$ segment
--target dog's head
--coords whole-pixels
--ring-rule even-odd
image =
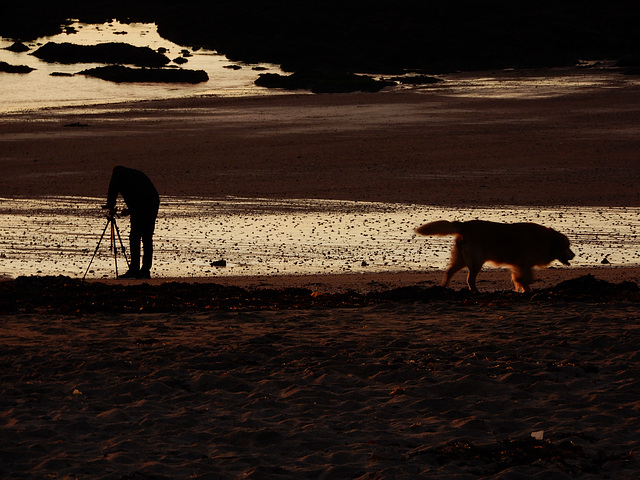
[[[551,246],[551,251],[552,257],[557,259],[563,264],[568,266],[570,265],[569,261],[573,259],[575,256],[574,252],[570,248],[570,244],[569,240],[565,235],[558,232],[552,229],[553,235]]]

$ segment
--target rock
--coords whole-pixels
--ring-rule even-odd
[[[4,62],[0,62],[0,72],[9,73],[18,73],[22,74],[29,73],[36,69],[23,65],[12,65],[8,63]]]
[[[30,50],[30,48],[22,43],[20,42],[15,42],[10,46],[5,48],[5,50],[8,50],[16,53],[20,53],[25,52]]]
[[[49,42],[31,54],[44,61],[68,64],[79,63],[90,63],[123,64],[150,67],[160,67],[166,65],[170,61],[168,57],[147,47],[138,47],[124,43],[107,43],[95,45],[79,45],[68,43],[61,43]]]
[[[439,78],[433,76],[424,75],[414,76],[394,77],[389,80],[402,84],[413,85],[418,85],[433,84],[443,82],[443,80]]]
[[[589,274],[579,277],[564,281],[549,290],[554,295],[569,296],[573,298],[588,297],[593,300],[605,298],[609,299],[614,298],[637,298],[640,288],[636,283],[626,281],[618,284],[610,283],[604,280],[598,279]]]
[[[202,70],[191,70],[175,68],[132,68],[116,65],[99,67],[78,72],[79,74],[93,77],[118,83],[129,82],[146,82],[169,83],[190,83],[194,84],[208,81],[209,78],[206,72]]]
[[[256,85],[268,88],[282,88],[288,90],[310,90],[314,93],[346,93],[358,91],[369,92],[377,92],[388,86],[395,85],[395,82],[383,81],[379,81],[367,76],[337,72],[297,72],[287,76],[272,73],[260,74],[255,83]]]

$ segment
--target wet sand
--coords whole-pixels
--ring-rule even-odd
[[[640,447],[637,267],[602,266],[580,269],[551,268],[540,272],[535,294],[524,296],[509,292],[509,274],[501,269],[481,273],[479,297],[462,292],[463,274],[449,291],[436,288],[442,272],[380,272],[373,275],[227,277],[225,286],[182,279],[107,284],[49,277],[0,281],[2,364],[0,383],[0,473],[10,478],[354,478],[638,478]],[[569,90],[566,94],[471,98],[452,93],[313,96],[231,99],[196,99],[81,110],[53,110],[5,116],[0,121],[3,170],[0,187],[4,197],[55,195],[103,196],[114,163],[144,169],[167,196],[337,199],[456,206],[510,205],[640,207],[637,159],[640,119],[637,88],[621,85],[609,88]],[[363,292],[380,291],[374,302]]]
[[[155,229],[153,275],[155,279],[186,278],[205,278],[308,275],[312,277],[350,273],[366,274],[443,271],[447,267],[453,238],[421,237],[414,232],[415,227],[430,221],[444,219],[465,221],[477,218],[502,222],[538,222],[569,236],[575,256],[570,268],[637,267],[640,263],[639,241],[640,223],[640,207],[542,207],[502,206],[479,208],[437,207],[424,205],[300,199],[287,200],[234,198],[211,199],[164,196]],[[112,251],[109,231],[100,239],[107,225],[104,210],[95,206],[104,203],[104,198],[74,197],[4,199],[0,204],[0,249],[3,255],[0,265],[0,276],[15,278],[22,275],[65,275],[76,278],[99,279],[113,278],[127,268],[117,239],[119,249],[116,264]],[[129,218],[118,218],[120,238],[128,252]],[[553,262],[552,267],[559,267],[561,262]]]
[[[561,81],[550,86],[525,83],[503,93],[497,80],[490,91],[448,87],[446,82],[421,94],[394,92],[376,94],[306,95],[242,98],[201,98],[152,102],[85,109],[58,109],[4,116],[0,121],[3,174],[0,180],[0,190],[4,196],[69,195],[103,197],[113,165],[122,164],[146,171],[163,195],[174,196],[268,198],[305,198],[374,201],[445,206],[542,205],[640,206],[637,160],[640,138],[639,88],[626,76],[612,72],[609,83],[590,84],[587,70],[585,83],[564,87]],[[463,96],[466,91],[476,92],[476,96]]]

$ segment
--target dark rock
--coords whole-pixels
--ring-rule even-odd
[[[226,260],[222,259],[220,260],[211,262],[211,266],[220,267],[226,267],[227,265],[227,264]]]
[[[10,46],[5,48],[5,50],[8,50],[16,53],[20,53],[25,52],[30,50],[30,48],[22,43],[20,42],[15,42]]]
[[[411,85],[418,85],[433,84],[443,82],[443,80],[439,78],[431,76],[423,75],[418,76],[414,76],[394,77],[389,80],[402,84]]]
[[[635,283],[626,281],[618,284],[613,284],[604,280],[596,279],[593,275],[590,274],[561,282],[550,290],[553,294],[567,297],[580,298],[588,297],[592,299],[607,298],[617,298],[622,299],[633,298],[637,298],[640,291],[640,287]]]
[[[4,62],[0,62],[0,72],[9,73],[21,73],[19,74],[29,73],[34,70],[34,69],[25,65],[12,65],[8,63]]]
[[[296,2],[289,0],[268,3],[263,0],[171,1],[88,2],[84,0],[66,0],[62,2],[47,0],[32,0],[28,2],[5,2],[0,19],[0,34],[6,38],[29,40],[61,32],[69,17],[93,24],[114,18],[157,23],[160,35],[181,45],[198,45],[213,49],[236,60],[289,64],[294,72],[324,66],[330,69],[383,73],[405,70],[444,73],[458,70],[565,65],[586,58],[616,58],[637,51],[637,29],[638,7],[635,2],[624,2],[615,8],[605,9],[592,8],[585,2],[571,2],[571,8],[564,2],[509,2],[509,8],[500,8],[500,2],[489,8],[485,2],[445,2],[372,0]]]
[[[73,76],[73,74],[65,72],[54,72],[50,73],[50,76],[63,77],[69,77]]]
[[[118,83],[131,82],[181,83],[190,83],[194,84],[208,81],[209,78],[206,72],[202,70],[191,70],[175,68],[131,68],[118,65],[113,65],[89,69],[79,72],[79,74],[93,77]]]
[[[336,72],[297,72],[287,76],[272,73],[260,74],[255,83],[256,85],[268,88],[280,88],[288,90],[310,90],[314,93],[346,93],[358,91],[369,92],[376,92],[388,86],[395,85],[395,82],[379,81],[367,76]]]
[[[149,67],[160,67],[169,63],[169,58],[147,47],[138,47],[123,43],[109,43],[94,45],[79,45],[68,43],[61,43],[49,42],[31,54],[44,61],[68,64],[79,63],[91,63],[124,64]]]
[[[178,57],[174,59],[173,62],[177,64],[183,64],[188,62],[188,59],[187,59],[183,57]]]

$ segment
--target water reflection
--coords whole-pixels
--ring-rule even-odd
[[[67,31],[54,36],[41,38],[29,43],[30,52],[17,53],[6,50],[14,41],[0,37],[0,60],[13,65],[26,65],[36,69],[28,74],[14,74],[0,73],[2,84],[0,91],[0,111],[7,112],[58,106],[79,106],[142,100],[189,97],[205,95],[232,96],[286,94],[290,92],[254,86],[254,81],[263,70],[273,73],[284,73],[277,65],[261,63],[248,65],[241,62],[233,62],[214,51],[188,48],[186,58],[182,52],[185,48],[163,38],[158,34],[155,24],[141,23],[122,23],[114,21],[106,24],[91,24],[73,23]],[[491,72],[465,72],[441,75],[445,82],[418,86],[408,85],[395,87],[391,89],[455,96],[481,98],[536,98],[558,96],[573,92],[607,88],[620,88],[639,85],[637,78],[620,74],[607,63],[584,66],[589,68],[555,68],[531,70],[502,70]],[[29,54],[43,44],[50,41],[90,45],[109,42],[122,42],[137,46],[147,46],[155,50],[162,48],[167,50],[166,54],[172,61],[181,56],[188,60],[184,68],[205,70],[211,80],[200,84],[116,84],[89,77],[72,75],[97,64],[64,64],[44,62]],[[52,72],[66,76],[51,76]]]
[[[2,84],[0,91],[0,111],[16,111],[45,107],[83,105],[150,99],[173,98],[200,95],[218,95],[229,96],[277,93],[271,90],[255,86],[254,82],[260,73],[257,69],[280,73],[279,67],[271,64],[248,65],[231,61],[214,51],[203,49],[187,49],[187,63],[181,67],[196,70],[206,70],[211,80],[200,84],[116,84],[85,76],[68,76],[89,68],[93,68],[97,64],[65,64],[44,62],[30,54],[41,45],[50,41],[58,43],[67,42],[82,45],[91,45],[110,42],[120,42],[142,47],[147,46],[155,50],[162,48],[167,49],[166,56],[172,60],[182,56],[183,47],[166,40],[159,35],[155,24],[139,23],[126,24],[115,21],[107,24],[91,24],[73,23],[67,31],[50,37],[43,37],[27,44],[32,50],[18,54],[4,49],[14,42],[0,37],[0,60],[13,65],[26,65],[37,69],[27,74],[14,74],[0,73]],[[66,76],[51,76],[52,72]]]
[[[573,266],[600,266],[604,257],[613,265],[639,265],[638,237],[640,225],[640,208],[545,207],[537,208],[509,207],[486,209],[452,209],[419,205],[313,200],[282,200],[231,198],[226,199],[164,198],[162,204],[155,237],[156,250],[152,274],[158,277],[199,277],[231,275],[303,274],[425,270],[446,268],[452,238],[417,237],[412,233],[415,227],[425,222],[440,219],[468,220],[478,218],[506,222],[531,221],[555,228],[569,236],[576,254]],[[0,274],[14,277],[20,275],[65,275],[82,278],[107,220],[99,207],[105,199],[78,197],[57,197],[38,199],[0,199]],[[87,278],[112,277],[115,273],[113,257],[108,249],[109,241],[104,239]],[[125,218],[118,221],[123,239],[127,241],[129,221]],[[227,260],[227,267],[216,267],[211,264],[221,259]],[[123,258],[118,269],[125,271]]]

